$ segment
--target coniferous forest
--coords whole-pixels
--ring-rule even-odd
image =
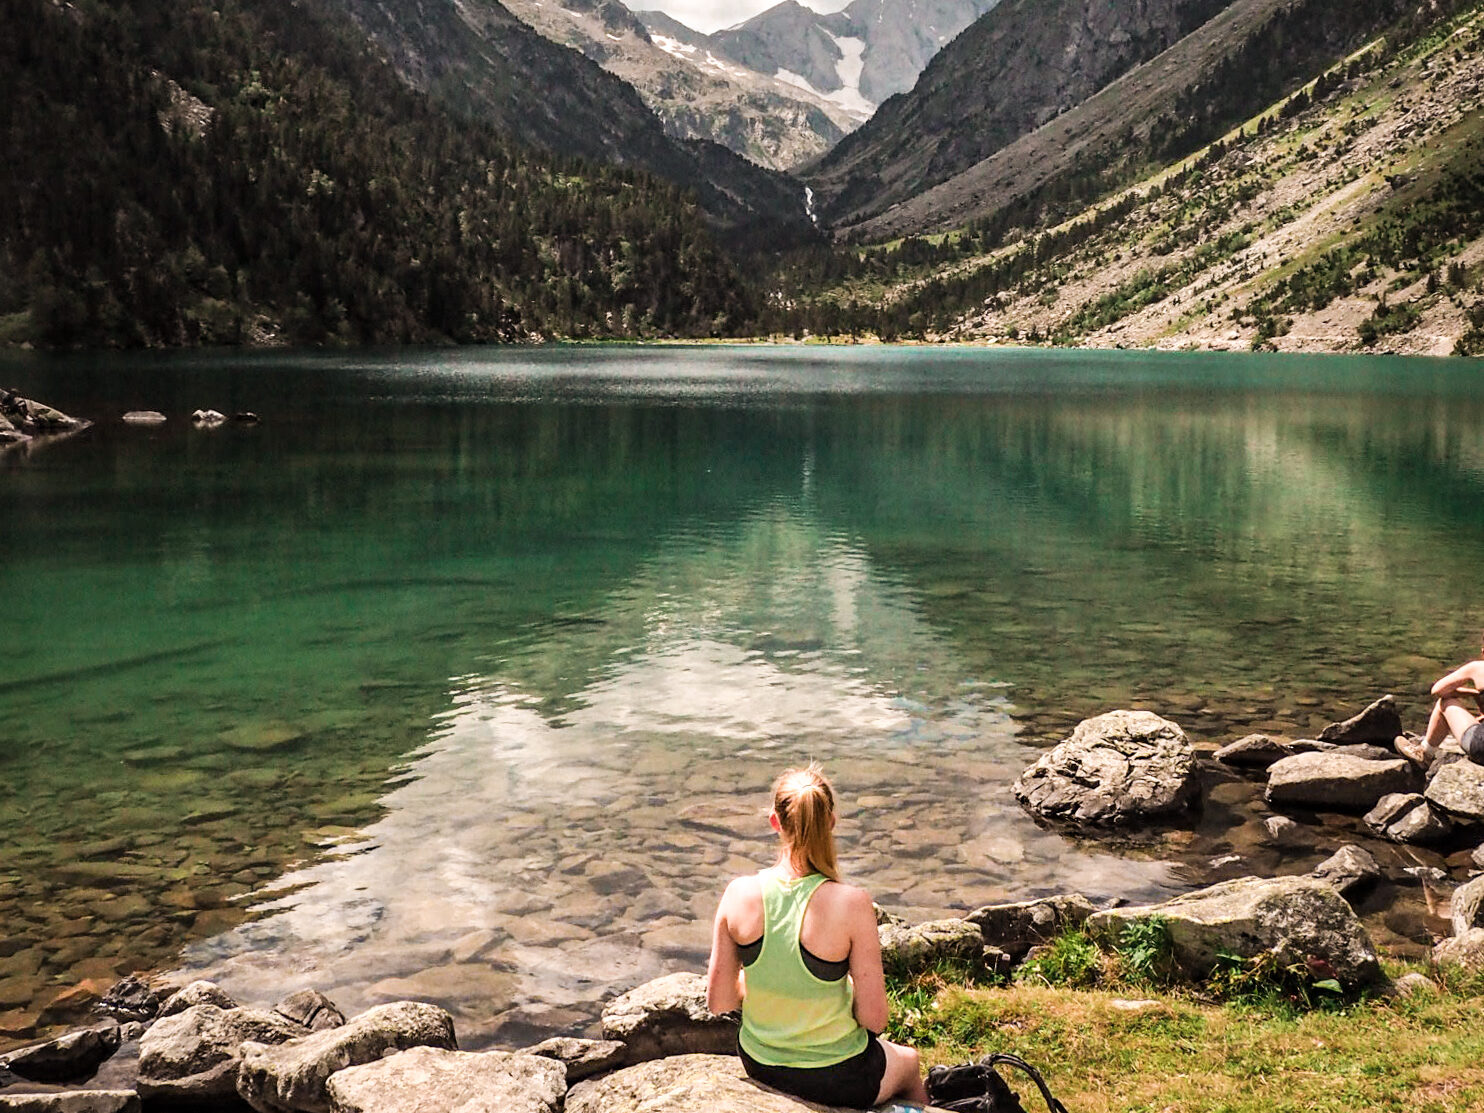
[[[458,117],[409,89],[365,44],[306,4],[283,0],[0,1],[0,197],[0,341],[22,328],[42,344],[146,346],[280,341],[292,344],[509,340],[557,336],[711,336],[734,332],[754,317],[751,296],[688,196],[640,172],[559,159],[518,146],[475,120]]]

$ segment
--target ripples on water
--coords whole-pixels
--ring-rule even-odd
[[[11,939],[0,952],[0,1038],[66,1015],[74,992],[131,968],[175,965],[216,976],[246,1001],[314,985],[350,1008],[411,995],[452,1007],[466,1047],[586,1024],[600,998],[667,969],[701,967],[719,888],[770,858],[766,787],[781,766],[817,757],[837,779],[845,867],[883,903],[920,916],[1073,888],[1097,898],[1155,898],[1210,878],[1212,857],[1241,854],[1227,873],[1299,870],[1318,858],[1264,845],[1253,784],[1215,776],[1199,820],[1139,847],[1108,848],[1039,829],[1013,804],[1008,783],[1079,718],[1118,706],[1145,706],[1176,718],[1206,749],[1256,728],[1302,735],[1392,689],[1417,719],[1417,691],[1472,642],[1478,622],[1458,609],[1481,530],[1478,388],[1447,365],[1371,361],[1151,360],[1075,353],[563,350],[557,352],[19,363],[4,372],[17,388],[95,419],[146,404],[181,414],[203,405],[264,412],[258,429],[139,431],[106,421],[79,439],[0,459],[0,623],[12,655],[1,679],[0,906]],[[1420,891],[1406,915],[1376,913],[1377,937],[1402,948],[1427,937]],[[1309,817],[1320,848],[1354,837],[1352,818]]]

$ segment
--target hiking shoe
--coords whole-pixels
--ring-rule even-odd
[[[1437,751],[1428,747],[1423,739],[1413,738],[1405,736],[1398,736],[1394,742],[1397,752],[1424,770],[1428,768]]]

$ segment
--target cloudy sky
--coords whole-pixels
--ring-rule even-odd
[[[631,10],[660,10],[697,30],[708,33],[735,25],[775,5],[780,0],[623,0]],[[799,0],[806,6],[820,12],[831,12],[843,9],[850,0]]]

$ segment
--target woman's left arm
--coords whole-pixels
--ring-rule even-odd
[[[870,896],[857,888],[851,893],[848,904],[851,941],[849,970],[854,990],[854,1016],[862,1026],[879,1035],[886,1027],[889,1015],[876,914]]]
[[[742,966],[736,943],[731,934],[726,918],[731,889],[730,885],[719,904],[713,927],[713,937],[707,977],[707,1007],[715,1015],[740,1009],[743,999]]]

